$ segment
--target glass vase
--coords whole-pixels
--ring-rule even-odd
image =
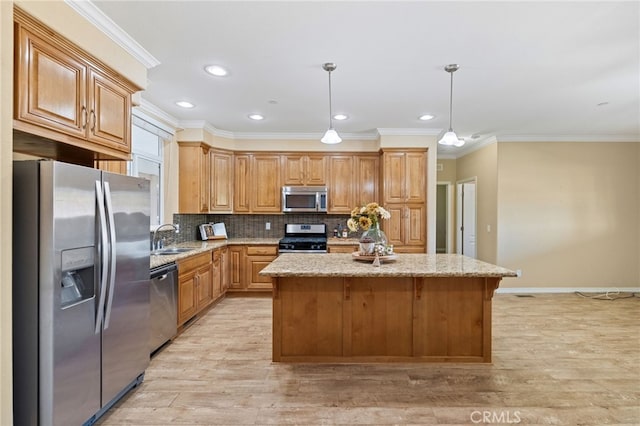
[[[380,255],[385,255],[387,252],[387,238],[384,232],[379,227],[379,223],[377,223],[372,225],[369,229],[362,234],[359,241],[359,251],[361,255],[375,255],[376,251]]]

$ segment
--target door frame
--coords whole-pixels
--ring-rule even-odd
[[[446,186],[446,220],[445,253],[451,253],[453,249],[454,245],[455,232],[454,231],[454,224],[455,222],[453,214],[453,191],[454,187],[452,182],[448,181],[437,181],[436,186]]]
[[[463,254],[463,243],[462,239],[463,235],[461,227],[463,221],[462,219],[465,208],[464,203],[462,202],[462,186],[465,184],[473,183],[476,189],[475,194],[475,201],[472,207],[473,211],[473,219],[476,231],[476,258],[477,256],[478,241],[477,214],[477,176],[476,176],[456,181],[456,254]]]

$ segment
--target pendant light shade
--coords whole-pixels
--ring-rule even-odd
[[[342,140],[338,134],[333,128],[329,128],[321,139],[321,143],[322,142],[326,144],[336,144],[341,142]]]
[[[453,73],[459,69],[459,64],[450,64],[445,66],[444,70],[449,73],[451,77],[450,82],[450,121],[448,130],[438,142],[439,144],[443,145],[460,147],[464,145],[465,141],[458,138],[453,130],[452,125],[452,105],[453,83]]]
[[[327,144],[336,144],[341,142],[342,140],[338,134],[333,127],[332,122],[332,109],[331,86],[331,72],[336,69],[336,63],[323,63],[323,69],[328,72],[329,76],[329,128],[321,139],[321,142]]]

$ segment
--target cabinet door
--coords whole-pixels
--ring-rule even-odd
[[[88,113],[85,106],[88,67],[80,58],[61,50],[21,27],[17,33],[16,83],[17,107],[14,113],[17,119],[35,124],[73,136],[85,138]]]
[[[405,201],[408,203],[424,203],[426,199],[426,153],[422,152],[406,152],[405,181]]]
[[[221,293],[224,294],[230,285],[231,274],[230,265],[230,256],[229,247],[224,248],[220,249],[221,255],[220,269],[221,283]]]
[[[317,185],[321,186],[326,184],[327,163],[325,155],[311,155],[306,158],[305,177],[305,185]]]
[[[406,177],[405,162],[405,152],[383,152],[383,204],[394,203],[401,203],[405,202],[405,181]]]
[[[234,195],[233,199],[234,207],[234,212],[248,213],[250,209],[249,189],[250,183],[250,155],[234,155]]]
[[[226,212],[231,213],[233,208],[232,199],[232,156],[229,154],[210,151],[210,190],[209,211],[214,212]]]
[[[404,208],[405,216],[404,220],[405,222],[404,245],[413,246],[419,250],[419,252],[425,252],[426,248],[426,204],[409,204]]]
[[[196,311],[196,275],[195,271],[190,272],[179,276],[178,293],[178,326],[183,324],[195,315]]]
[[[229,280],[230,278],[229,287],[231,289],[241,289],[245,287],[244,266],[244,246],[231,246],[229,249],[230,263],[230,267]]]
[[[355,166],[356,176],[355,180],[356,186],[354,207],[357,206],[363,206],[372,202],[380,202],[378,191],[379,171],[379,156],[359,156],[355,156],[356,165]]]
[[[280,155],[254,155],[251,163],[252,185],[250,189],[251,203],[251,212],[256,213],[261,213],[265,212],[276,213],[281,212],[281,196],[280,173]]]
[[[329,163],[328,207],[328,213],[342,213],[349,214],[355,206],[353,194],[354,183],[353,178],[353,157],[344,155],[330,156]]]
[[[305,181],[304,177],[305,169],[304,161],[306,156],[300,155],[282,155],[282,180],[284,186],[293,185],[303,185]]]
[[[89,109],[88,122],[89,131],[88,136],[89,141],[125,152],[131,152],[131,123],[131,100],[129,92],[113,81],[95,70],[90,69],[89,87],[87,108]]]
[[[247,256],[246,262],[247,280],[247,290],[272,290],[272,284],[271,277],[265,276],[260,276],[259,272],[272,262],[276,258],[272,256]]]
[[[197,143],[179,143],[179,209],[180,213],[204,213],[208,212],[209,204],[209,178],[210,172],[209,149],[208,145]]]
[[[222,249],[217,249],[212,252],[212,299],[215,300],[219,297],[222,292],[222,270],[221,266],[222,258],[221,260],[222,253]]]
[[[404,245],[404,237],[405,233],[404,229],[405,225],[404,214],[404,205],[387,204],[385,207],[390,214],[390,219],[381,221],[382,229],[385,233],[387,237],[388,243],[394,245],[394,250],[397,250],[400,246]]]
[[[213,289],[212,291],[213,279],[212,266],[211,263],[199,269],[196,274],[196,286],[197,284],[196,292],[196,310],[198,311],[210,304],[213,299]]]

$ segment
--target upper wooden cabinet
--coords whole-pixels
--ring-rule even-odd
[[[218,213],[223,212],[232,213],[232,178],[233,166],[232,162],[233,156],[230,152],[213,149],[207,144],[200,142],[179,142],[179,213]]]
[[[283,186],[296,185],[317,185],[319,186],[326,185],[327,163],[326,157],[322,154],[316,155],[294,154],[286,154],[282,156],[282,182]]]
[[[209,209],[210,163],[209,153],[210,146],[206,144],[198,142],[179,142],[179,213],[207,213]]]
[[[14,129],[62,143],[95,152],[95,158],[109,158],[128,159],[131,151],[131,94],[140,89],[111,70],[94,58],[20,10],[15,8],[14,17],[15,55],[14,68],[15,93],[14,116]],[[21,150],[20,144],[16,150]]]
[[[372,202],[379,202],[379,155],[357,155],[354,157],[355,163],[355,185],[354,206],[362,206]]]
[[[328,192],[327,196],[328,200],[328,213],[334,213],[347,214],[351,212],[354,207],[354,193],[355,187],[354,182],[354,157],[351,155],[332,155],[329,159],[329,177]]]
[[[391,150],[382,152],[383,169],[382,173],[383,197],[383,203],[424,203],[426,200],[426,153],[424,150],[416,151],[409,151],[405,150],[399,151]]]
[[[281,198],[280,155],[272,154],[243,154],[235,154],[234,171],[234,212],[243,213],[281,213]]]
[[[229,213],[233,212],[233,187],[232,183],[233,173],[233,156],[231,153],[214,150],[209,151],[210,165],[210,184],[209,211],[218,213],[222,212]]]

